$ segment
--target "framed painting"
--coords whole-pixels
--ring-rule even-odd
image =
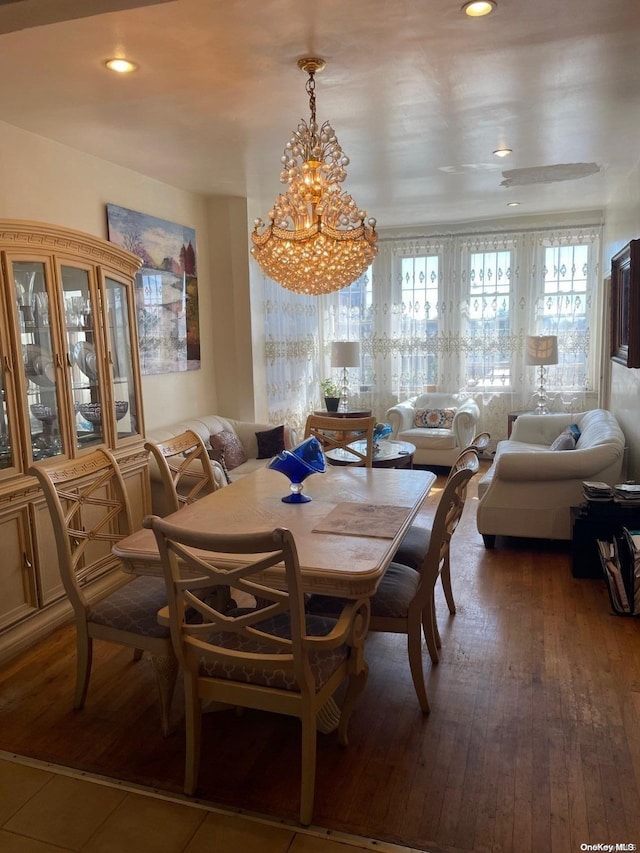
[[[197,268],[194,229],[107,203],[108,240],[138,255],[143,264],[136,276],[136,304],[141,371],[145,375],[186,371],[200,368],[200,347]]]
[[[640,368],[640,240],[636,239],[632,241],[613,257],[611,263],[611,358],[629,368]]]

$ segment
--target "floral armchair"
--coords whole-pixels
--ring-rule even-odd
[[[461,450],[471,444],[476,433],[480,410],[474,401],[456,394],[436,393],[422,394],[398,404],[387,411],[385,419],[391,424],[393,431],[391,438],[412,443],[416,448],[413,461],[418,464],[450,467],[455,461]]]

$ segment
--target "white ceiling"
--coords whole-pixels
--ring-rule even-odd
[[[281,152],[299,118],[309,118],[306,78],[295,63],[304,54],[325,57],[328,68],[317,77],[317,119],[330,119],[351,162],[344,187],[382,228],[441,223],[604,207],[613,189],[640,160],[640,1],[631,0],[498,0],[498,9],[487,18],[471,19],[461,13],[462,0],[180,0],[150,5],[144,0],[0,0],[0,120],[193,192],[246,196],[264,217],[278,192]],[[538,170],[523,177],[541,182],[502,187],[503,170],[591,163],[586,177],[575,177],[573,170]],[[141,65],[136,75],[113,75],[103,68],[105,58],[124,54]],[[500,145],[515,152],[502,161],[491,154]],[[518,209],[505,206],[511,200],[522,202]]]

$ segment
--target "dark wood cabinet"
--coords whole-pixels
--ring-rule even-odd
[[[572,575],[577,578],[603,578],[603,571],[596,543],[598,539],[610,539],[624,526],[635,529],[640,527],[640,506],[626,506],[616,501],[588,502],[578,507],[571,507],[572,529]]]

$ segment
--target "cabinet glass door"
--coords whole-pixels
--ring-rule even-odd
[[[62,265],[61,270],[67,348],[71,370],[71,383],[76,447],[81,449],[104,443],[105,433],[100,381],[99,360],[96,348],[96,314],[88,269]]]
[[[64,453],[60,431],[56,364],[51,331],[52,326],[50,312],[53,308],[46,285],[46,271],[44,262],[16,261],[11,264],[16,290],[17,323],[21,342],[29,422],[32,457],[35,461]]]
[[[105,281],[106,301],[106,318],[109,353],[112,372],[117,438],[121,439],[139,434],[139,418],[132,350],[132,344],[128,297],[129,291],[125,285],[118,281],[107,277]]]
[[[7,403],[7,394],[5,378],[5,365],[0,363],[0,472],[15,468],[14,447],[14,442]]]

